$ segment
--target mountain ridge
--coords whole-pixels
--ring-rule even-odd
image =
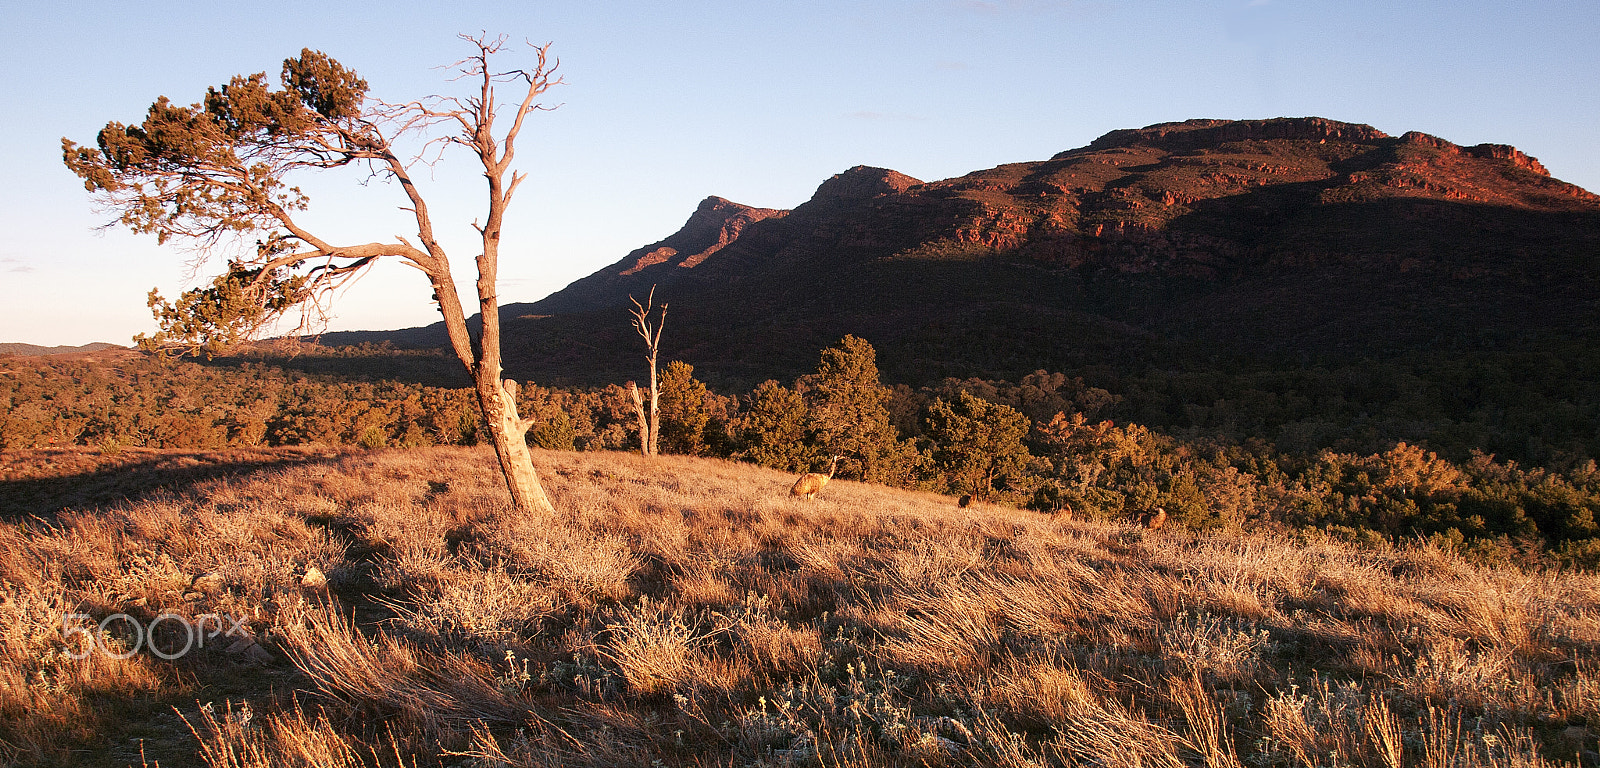
[[[541,380],[592,383],[629,375],[634,357],[621,307],[653,287],[674,306],[663,353],[740,382],[804,370],[819,347],[852,332],[878,344],[887,375],[914,383],[948,375],[1017,376],[1030,370],[1088,365],[1152,365],[1229,356],[1257,359],[1389,355],[1442,344],[1476,348],[1530,334],[1575,337],[1600,324],[1592,256],[1600,252],[1600,196],[1552,177],[1537,160],[1507,145],[1462,146],[1415,131],[1394,138],[1369,126],[1314,117],[1247,121],[1195,120],[1114,131],[1046,160],[1007,164],[928,183],[889,169],[855,166],[822,182],[811,199],[785,213],[707,197],[681,230],[536,303],[507,305],[507,369]]]
[[[733,202],[717,196],[708,196],[697,207],[683,226],[678,231],[664,239],[634,250],[617,262],[591,275],[574,282],[561,291],[562,299],[547,298],[540,308],[546,311],[570,311],[582,308],[586,298],[605,294],[615,281],[612,276],[627,277],[659,265],[692,269],[738,238],[748,225],[767,219],[786,216],[789,211],[753,207]]]
[[[1193,120],[1109,132],[1082,148],[1057,153],[1048,161],[1007,165],[927,184],[895,171],[859,165],[825,181],[808,201],[795,210],[869,204],[878,197],[911,194],[904,207],[936,207],[955,224],[933,234],[957,244],[1012,250],[1026,247],[1035,259],[1078,267],[1094,258],[1094,251],[1120,250],[1133,258],[1106,265],[1124,272],[1142,272],[1151,267],[1138,258],[1153,249],[1167,251],[1169,266],[1205,277],[1215,270],[1205,266],[1236,247],[1211,237],[1193,236],[1166,243],[1150,236],[1192,205],[1221,197],[1193,195],[1193,186],[1157,179],[1145,200],[1137,192],[1145,177],[1115,187],[1089,174],[1059,171],[1059,164],[1085,160],[1121,168],[1116,155],[1149,148],[1202,153],[1188,161],[1204,163],[1203,154],[1220,144],[1240,142],[1352,142],[1373,145],[1360,162],[1328,163],[1320,176],[1312,169],[1265,163],[1214,163],[1204,186],[1240,189],[1293,182],[1320,184],[1324,203],[1348,203],[1397,198],[1434,199],[1516,206],[1546,211],[1594,207],[1600,196],[1552,178],[1538,161],[1508,145],[1488,144],[1466,147],[1414,131],[1395,138],[1368,126],[1311,117],[1252,121]],[[1079,199],[1028,221],[1012,206],[996,205],[996,193],[1013,196],[1073,196]],[[1510,192],[1500,188],[1487,165],[1498,165],[1502,183],[1507,172],[1527,171]],[[997,178],[1020,166],[1030,171],[1021,178]],[[644,274],[652,264],[636,264],[623,275]],[[549,307],[560,301],[564,291],[533,305]],[[1126,215],[1141,208],[1166,209],[1147,215]],[[1428,171],[1446,171],[1451,183],[1443,183]],[[1077,215],[1081,222],[1066,221],[1060,214]],[[659,268],[647,276],[662,276]]]
[[[0,342],[0,356],[16,356],[21,357],[67,355],[90,353],[106,350],[126,350],[125,346],[104,342],[95,342],[82,345],[64,345],[48,346],[17,342]]]

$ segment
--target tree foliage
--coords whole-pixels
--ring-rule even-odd
[[[140,346],[215,353],[257,334],[297,310],[300,331],[318,323],[333,292],[380,258],[399,258],[428,277],[455,356],[473,378],[476,397],[515,504],[527,511],[551,511],[529,456],[524,438],[535,423],[517,413],[517,382],[502,379],[497,288],[498,257],[507,207],[525,177],[512,169],[518,137],[539,96],[558,82],[546,61],[547,47],[534,47],[538,62],[532,68],[506,70],[489,63],[504,47],[504,38],[464,37],[476,51],[455,65],[464,80],[477,86],[469,95],[392,104],[367,99],[368,83],[329,56],[309,49],[284,62],[275,88],[264,73],[234,77],[189,107],[159,97],[138,125],[109,122],[90,148],[62,139],[64,161],[102,205],[118,213],[118,221],[135,232],[154,234],[161,243],[177,237],[206,254],[228,254],[226,271],[208,287],[187,291],[173,304],[152,291],[149,303],[161,327],[156,335],[138,338]],[[467,148],[481,164],[487,185],[484,218],[473,224],[482,244],[476,259],[479,326],[474,340],[445,250],[436,238],[434,220],[397,142],[419,140],[433,126],[445,126],[444,135],[425,142]],[[397,236],[391,241],[336,243],[315,233],[296,217],[310,205],[307,196],[290,181],[298,172],[350,166],[396,183],[414,220],[416,243]],[[497,86],[508,82],[518,90],[508,127],[497,130]],[[362,440],[378,445],[379,433],[368,430]]]
[[[1030,453],[1024,443],[1031,426],[1027,417],[1010,407],[989,402],[962,391],[952,403],[938,397],[929,407],[926,422],[926,436],[931,442],[930,456],[932,468],[948,493],[970,493],[980,499],[989,499],[999,483],[1019,477],[1026,468]]]
[[[806,405],[810,440],[825,453],[848,456],[860,465],[858,476],[865,481],[903,485],[914,476],[919,457],[912,442],[901,438],[892,423],[887,406],[891,391],[880,383],[875,351],[869,342],[854,336],[846,336],[838,345],[822,351],[816,373],[802,377],[796,385]]]
[[[757,386],[744,400],[744,409],[733,425],[735,442],[739,447],[732,457],[773,468],[793,472],[806,471],[822,458],[822,450],[807,441],[808,412],[804,400],[799,393],[771,379]]]
[[[1482,559],[1600,567],[1600,470],[1589,460],[1539,467],[1476,453],[1458,459],[1403,441],[1376,451],[1290,451],[1266,441],[1170,434],[1141,424],[1086,417],[1085,411],[1059,411],[1028,429],[1020,454],[1015,437],[1025,413],[947,383],[897,393],[898,407],[923,413],[913,436],[926,451],[927,462],[891,484],[951,493],[991,488],[990,501],[1094,518],[1126,520],[1151,505],[1166,508],[1173,524],[1194,528],[1273,527],[1383,546],[1422,536]],[[0,450],[75,446],[210,449],[231,446],[319,444],[377,447],[482,443],[490,439],[472,391],[299,372],[230,357],[206,365],[122,355],[105,362],[67,358],[0,358]],[[734,401],[697,382],[691,366],[670,366],[664,389],[688,391],[682,423],[700,425],[704,455],[726,456],[795,473],[828,466],[824,433],[800,391],[769,380]],[[615,385],[585,390],[528,385],[518,388],[518,409],[541,423],[528,442],[550,449],[621,450],[632,449],[634,417],[627,389]],[[1056,403],[1093,405],[1103,399],[1052,375],[1029,377],[1044,387],[988,381],[981,390],[1012,402],[1029,387],[1040,393],[1030,408]],[[313,349],[294,359],[297,365],[325,370],[377,370],[377,361],[426,355],[414,352]],[[692,406],[704,403],[704,423]]]
[[[143,341],[147,346],[171,344],[214,351],[241,341],[293,308],[324,294],[368,265],[384,249],[368,246],[356,252],[331,247],[297,225],[292,215],[307,208],[310,200],[286,178],[299,169],[338,167],[365,160],[402,165],[366,110],[366,82],[325,54],[308,49],[283,63],[280,89],[272,89],[265,73],[234,77],[227,85],[210,88],[202,101],[185,107],[160,97],[137,126],[111,121],[97,136],[96,148],[62,139],[65,164],[104,205],[119,213],[118,221],[134,232],[154,234],[162,244],[176,237],[207,249],[235,236],[255,235],[254,253],[229,262],[227,272],[208,288],[188,292],[174,305],[150,298],[163,331]]]
[[[211,358],[259,335],[267,324],[297,304],[309,280],[307,276],[268,277],[263,286],[259,270],[250,270],[233,263],[228,273],[214,278],[210,286],[184,291],[175,304],[162,298],[158,290],[151,289],[147,302],[161,330],[152,335],[138,334],[133,338],[138,348],[158,353],[175,348],[187,348]]]
[[[661,449],[668,453],[692,455],[705,455],[708,451],[706,431],[711,422],[712,414],[710,403],[712,396],[705,384],[693,378],[694,367],[681,361],[672,361],[661,373],[659,379],[660,395],[659,404]]]

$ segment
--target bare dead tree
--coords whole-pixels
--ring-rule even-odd
[[[461,36],[476,52],[453,65],[470,87],[467,95],[393,104],[367,99],[367,83],[331,57],[309,49],[283,63],[282,90],[273,90],[264,73],[234,77],[227,85],[209,90],[203,102],[186,107],[159,98],[141,125],[110,123],[98,135],[98,148],[81,147],[63,138],[64,160],[102,204],[132,231],[188,241],[204,256],[241,238],[256,238],[253,251],[228,260],[228,270],[208,287],[185,292],[174,306],[152,291],[149,302],[163,330],[139,341],[143,347],[218,350],[253,336],[296,309],[302,326],[315,320],[333,293],[380,258],[394,258],[421,271],[430,281],[453,351],[472,378],[477,398],[514,503],[525,511],[552,511],[525,441],[532,422],[517,415],[516,382],[502,379],[501,334],[496,283],[505,212],[525,175],[511,169],[526,116],[542,108],[538,98],[561,81],[545,46],[530,46],[536,59],[532,68],[496,70],[489,60],[505,50],[505,37]],[[415,243],[397,234],[391,242],[337,243],[312,231],[295,217],[309,202],[285,177],[304,170],[328,170],[352,165],[399,183],[415,226]],[[480,161],[487,184],[486,217],[473,225],[481,241],[475,289],[482,327],[473,339],[445,250],[435,238],[434,221],[410,170],[417,162],[433,163],[450,147],[466,148]],[[424,136],[437,125],[445,133],[422,143],[422,154],[403,158],[395,143],[401,137]],[[499,85],[511,86],[515,97],[504,105],[496,98]],[[497,134],[497,121],[505,105],[510,124]]]
[[[633,328],[643,337],[647,351],[646,359],[649,367],[649,387],[650,399],[648,413],[636,384],[629,382],[639,422],[639,430],[642,454],[646,456],[658,456],[659,424],[658,356],[660,339],[668,304],[662,303],[654,325],[649,320],[654,308],[653,297],[656,286],[652,286],[646,302],[642,304],[629,294],[635,309],[631,311]]]

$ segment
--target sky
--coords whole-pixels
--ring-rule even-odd
[[[434,2],[348,3],[335,0],[241,3],[94,0],[73,4],[0,3],[0,88],[11,106],[0,112],[0,341],[74,346],[155,331],[145,298],[153,286],[169,298],[216,272],[220,258],[194,266],[204,254],[115,228],[61,161],[61,137],[89,145],[106,121],[136,123],[158,95],[187,105],[236,74],[279,73],[283,59],[312,47],[360,72],[376,97],[397,101],[456,92],[445,67],[471,51],[456,35],[486,32],[552,46],[564,80],[524,131],[517,166],[529,176],[508,215],[500,265],[502,303],[537,300],[677,230],[702,198],[712,194],[757,207],[791,208],[807,200],[824,179],[857,164],[891,168],[923,180],[947,178],[1009,162],[1041,160],[1112,130],[1194,118],[1252,119],[1312,115],[1373,126],[1394,136],[1415,129],[1461,144],[1508,143],[1540,159],[1556,178],[1600,190],[1600,3],[1353,0],[876,0],[796,2]],[[296,179],[312,198],[304,223],[351,244],[407,235],[400,190],[349,171]],[[390,329],[438,321],[421,273],[394,263],[379,265],[337,298],[328,330]],[[472,157],[457,153],[417,173],[463,287],[470,291],[475,219],[483,217],[483,181]]]

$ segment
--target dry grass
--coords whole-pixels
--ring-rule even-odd
[[[720,461],[613,454],[538,453],[560,514],[535,519],[512,513],[490,457],[480,450],[443,448],[348,454],[317,462],[269,464],[252,475],[214,477],[177,491],[0,527],[0,759],[15,763],[191,766],[701,765],[1494,766],[1555,766],[1595,751],[1600,717],[1600,579],[1584,574],[1482,569],[1425,544],[1385,553],[1237,531],[1200,535],[1082,522],[837,480],[814,502],[789,497],[792,476]],[[135,618],[229,616],[248,632],[169,661],[145,649],[120,660],[98,651],[78,660],[85,633],[62,634],[120,612]]]

